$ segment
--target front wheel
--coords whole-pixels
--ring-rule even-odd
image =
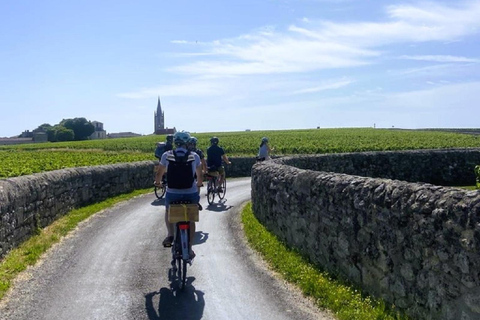
[[[210,205],[214,202],[215,194],[215,184],[213,180],[209,180],[207,187],[207,200]]]
[[[224,179],[222,183],[221,189],[222,187],[222,192],[218,192],[218,195],[221,200],[224,199],[226,192],[226,179]]]
[[[155,186],[154,190],[155,194],[158,199],[162,199],[166,192],[166,187],[163,185],[164,186],[160,187]]]

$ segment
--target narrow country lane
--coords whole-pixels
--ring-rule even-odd
[[[239,221],[239,215],[242,204],[250,200],[250,178],[229,179],[225,203],[208,206],[203,191],[201,202],[204,208],[198,222],[194,250],[198,254],[188,272],[188,287],[183,291],[179,291],[169,282],[170,250],[162,248],[161,243],[166,234],[164,222],[164,200],[157,201],[153,193],[136,198],[101,212],[79,226],[77,230],[48,252],[39,264],[21,275],[14,288],[0,303],[0,319],[156,319],[332,319],[317,311],[312,304],[282,281],[276,279],[256,255],[245,245]]]

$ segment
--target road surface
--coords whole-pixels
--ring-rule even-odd
[[[171,284],[168,278],[171,257],[170,250],[162,247],[161,243],[166,235],[164,220],[164,200],[157,200],[153,193],[137,197],[101,212],[84,222],[70,235],[49,251],[37,265],[23,273],[16,282],[13,289],[0,303],[0,319],[157,319],[303,319],[331,319],[331,317],[320,312],[293,288],[274,277],[258,256],[248,248],[242,235],[239,213],[243,204],[250,199],[250,178],[229,179],[226,196],[226,202],[208,206],[203,191],[201,202],[204,208],[197,226],[194,248],[197,255],[192,265],[188,270],[188,284],[184,291],[177,290],[176,284]]]

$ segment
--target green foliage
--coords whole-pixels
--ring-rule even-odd
[[[60,126],[56,126],[55,133],[55,137],[56,141],[70,141],[74,140],[75,135],[73,130],[65,127]]]
[[[263,135],[270,139],[270,145],[275,148],[274,156],[298,154],[310,154],[373,151],[423,149],[480,147],[480,139],[475,136],[448,132],[380,129],[362,128],[346,128],[342,129],[321,129],[299,130],[234,132],[212,133],[192,133],[198,140],[197,146],[204,151],[209,147],[211,136],[217,136],[220,141],[219,145],[224,148],[228,156],[245,156],[252,157],[256,155]],[[91,140],[68,142],[44,143],[0,146],[0,160],[2,164],[0,178],[43,171],[52,170],[79,165],[93,165],[154,159],[154,149],[158,141],[165,141],[165,135],[150,135],[140,137],[113,139]],[[46,160],[44,155],[36,156],[32,152],[46,150],[51,154]],[[12,155],[6,156],[7,151],[17,153],[15,161],[8,160]],[[88,150],[86,155],[75,151]],[[7,157],[8,165],[2,161]],[[81,162],[77,158],[85,158]],[[69,160],[70,156],[76,160]]]
[[[154,158],[149,154],[140,153],[108,152],[97,150],[46,149],[41,149],[36,151],[14,150],[0,151],[0,178],[4,178],[31,174],[45,171],[49,171],[67,168],[108,164],[148,160],[152,160]]]
[[[68,129],[71,129],[74,133],[74,139],[77,140],[86,140],[95,130],[95,128],[91,122],[89,122],[86,118],[80,117],[82,118],[64,119],[58,124]],[[67,141],[65,140],[57,140],[60,141]]]

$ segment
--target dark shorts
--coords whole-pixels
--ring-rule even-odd
[[[198,192],[186,194],[182,194],[172,193],[167,192],[165,196],[165,205],[167,210],[168,210],[170,203],[174,201],[181,201],[179,200],[190,201],[195,204],[199,203],[200,197]]]

